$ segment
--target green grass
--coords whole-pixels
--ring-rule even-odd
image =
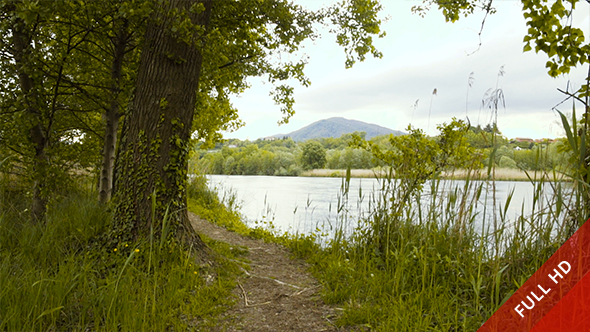
[[[109,225],[110,215],[105,208],[96,204],[96,198],[81,191],[53,203],[45,224],[30,224],[27,213],[4,213],[0,215],[0,314],[0,331],[179,331],[201,330],[215,324],[217,315],[226,310],[234,301],[230,291],[235,287],[234,280],[240,270],[233,261],[240,253],[234,251],[226,244],[204,239],[215,253],[216,261],[215,266],[201,265],[191,251],[178,245],[151,245],[148,241],[123,244],[116,248],[104,248],[100,245]],[[16,209],[2,209],[10,212]]]

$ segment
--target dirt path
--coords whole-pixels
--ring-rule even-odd
[[[234,290],[234,294],[237,298],[237,304],[226,313],[222,319],[222,324],[213,331],[250,331],[255,332],[270,331],[274,332],[289,331],[346,331],[336,328],[333,324],[336,314],[336,309],[325,304],[319,294],[320,286],[317,280],[307,271],[308,265],[302,260],[290,258],[288,249],[278,245],[242,236],[210,223],[191,213],[190,217],[193,225],[199,232],[215,240],[222,241],[234,246],[241,246],[247,248],[248,252],[246,257],[251,263],[251,267],[244,275],[238,279],[238,287]]]

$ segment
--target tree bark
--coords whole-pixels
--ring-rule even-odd
[[[127,45],[128,33],[127,29],[128,25],[127,21],[124,21],[113,41],[114,48],[113,61],[111,71],[111,79],[112,81],[110,91],[111,95],[110,106],[105,115],[105,121],[106,123],[99,186],[99,201],[104,204],[110,200],[113,187],[113,173],[115,158],[115,150],[117,139],[117,133],[120,115],[119,110],[119,102],[118,98],[120,90],[120,81],[122,73],[122,67]]]
[[[113,199],[115,212],[112,231],[112,242],[127,241],[149,236],[152,229],[156,237],[167,235],[185,240],[189,237],[193,244],[202,245],[202,241],[193,232],[188,219],[186,191],[188,160],[188,147],[202,62],[201,48],[204,32],[194,34],[191,43],[184,42],[174,33],[172,27],[179,22],[178,15],[171,14],[175,10],[186,14],[193,24],[203,27],[205,32],[210,20],[212,0],[200,1],[206,9],[198,14],[188,9],[197,2],[185,0],[171,0],[157,8],[146,30],[133,100],[124,120],[116,165],[115,188]],[[167,210],[169,219],[163,224]],[[152,204],[152,194],[157,198]]]

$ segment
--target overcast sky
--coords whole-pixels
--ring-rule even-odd
[[[356,64],[352,69],[344,69],[345,53],[335,42],[335,37],[320,29],[322,37],[316,41],[307,43],[302,51],[310,57],[305,71],[312,83],[308,88],[295,86],[295,114],[287,125],[277,126],[282,114],[269,95],[270,85],[259,78],[250,79],[252,87],[240,96],[232,99],[246,125],[237,131],[225,134],[225,138],[255,139],[280,133],[288,133],[318,120],[336,116],[373,123],[396,130],[404,130],[410,123],[432,135],[437,134],[436,124],[450,121],[453,116],[462,119],[468,117],[473,125],[490,123],[493,116],[490,110],[481,106],[487,90],[499,87],[505,95],[505,107],[499,107],[497,114],[498,127],[506,137],[555,138],[563,135],[557,113],[551,109],[565,98],[556,88],[566,89],[568,82],[578,87],[585,79],[588,68],[578,68],[568,75],[555,79],[549,77],[545,68],[548,56],[532,52],[522,53],[522,40],[527,30],[519,1],[493,1],[498,13],[487,17],[480,42],[478,34],[484,14],[480,12],[456,23],[446,23],[438,10],[434,9],[423,18],[411,13],[411,6],[419,5],[422,1],[382,0],[384,9],[382,16],[391,18],[381,27],[388,35],[374,43],[383,54],[383,59],[368,58],[365,62]],[[583,29],[586,37],[590,38],[590,6],[585,2],[578,2],[574,16],[575,25]],[[295,2],[308,6],[317,6],[331,1],[312,0]],[[571,112],[571,101],[557,107],[561,112]],[[467,87],[471,72],[474,79],[472,87]],[[498,77],[501,66],[505,73]]]

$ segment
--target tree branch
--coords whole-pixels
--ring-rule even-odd
[[[218,69],[222,69],[230,66],[236,63],[239,63],[244,61],[247,60],[251,59],[255,57],[255,55],[251,55],[237,60],[232,61],[219,67],[218,68]]]
[[[563,101],[565,102],[567,99],[572,98],[573,98],[579,101],[586,106],[588,106],[586,102],[575,95],[566,91],[561,90],[560,88],[557,88],[558,91],[570,97]]]

